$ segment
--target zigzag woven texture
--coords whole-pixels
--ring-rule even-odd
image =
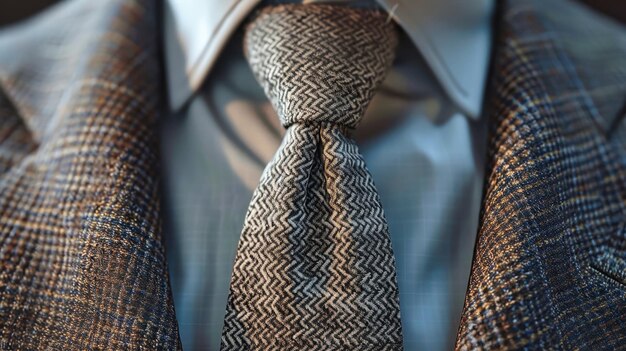
[[[346,134],[348,127],[356,127],[374,92],[392,62],[396,40],[395,29],[383,13],[322,5],[286,5],[262,10],[246,32],[246,53],[254,73],[273,103],[287,129],[282,145],[262,176],[246,217],[235,261],[222,338],[222,350],[402,350],[402,338],[395,264],[386,222],[377,191],[354,142]]]

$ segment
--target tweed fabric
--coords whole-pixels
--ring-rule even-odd
[[[386,15],[380,12],[325,5],[283,5],[262,9],[246,30],[245,52],[254,74],[274,105],[287,131],[279,150],[264,172],[247,213],[235,260],[222,338],[222,350],[402,350],[402,341],[399,302],[394,259],[386,221],[377,191],[354,142],[345,134],[359,122],[376,88],[391,65],[397,40],[394,25],[386,22]]]
[[[160,232],[157,163],[154,129],[159,96],[159,72],[155,49],[156,33],[153,1],[144,0],[72,0],[25,25],[0,31],[0,348],[11,350],[165,350],[180,349]],[[618,113],[626,95],[626,42],[624,29],[570,1],[511,0],[502,2],[492,79],[487,104],[491,131],[483,209],[470,282],[456,345],[457,349],[626,349],[626,125]],[[289,244],[304,243],[327,250],[310,260],[298,255],[281,281],[291,287],[279,301],[304,302],[302,291],[318,293],[329,305],[300,306],[325,308],[338,300],[326,294],[351,264],[367,264],[375,275],[386,263],[368,263],[370,247],[358,245],[359,260],[328,260],[331,255],[355,248],[352,233],[345,229],[381,207],[376,197],[364,198],[361,191],[345,192],[345,181],[366,190],[373,187],[354,145],[339,127],[328,122],[297,122],[290,126],[283,144],[301,146],[298,156],[281,151],[275,159],[292,158],[282,165],[290,172],[269,168],[263,181],[280,179],[295,191],[278,193],[272,204],[283,211],[287,225],[306,219],[313,230],[292,232]],[[281,336],[305,337],[306,328],[280,330],[276,319],[268,318],[262,323]],[[307,192],[313,197],[296,208],[287,206],[298,189],[315,187],[330,192]],[[334,327],[328,331],[346,330],[329,313],[308,322]],[[369,306],[390,297],[389,290],[381,289],[377,298],[353,306]],[[339,212],[337,228],[314,219]],[[335,234],[333,243],[315,238],[318,227]],[[310,171],[310,182],[304,185],[294,173],[302,169]],[[333,348],[328,345],[290,344],[292,348]],[[372,250],[389,247],[384,234]],[[385,349],[372,344],[360,343],[355,349]],[[354,291],[359,279],[349,284],[337,291]],[[375,329],[362,340],[388,334]],[[362,172],[345,178],[345,167]],[[267,279],[276,282],[276,271],[267,270]],[[400,343],[399,335],[389,342],[388,349]],[[263,225],[274,219],[269,215],[258,220]],[[382,217],[374,216],[378,226],[385,227]],[[372,327],[377,315],[362,324]]]
[[[619,110],[626,96],[626,32],[624,28],[601,17],[573,2],[510,0],[503,4],[489,100],[490,136],[487,174],[482,215],[473,265],[456,347],[462,350],[488,349],[571,350],[626,350],[626,135],[626,125],[619,121]]]
[[[160,235],[157,160],[154,130],[160,93],[160,75],[156,53],[155,5],[151,1],[110,0],[106,1],[74,1],[63,3],[33,22],[3,31],[0,38],[0,350],[171,350],[180,348],[176,322],[169,287],[165,257]]]

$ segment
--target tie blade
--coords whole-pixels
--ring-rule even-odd
[[[374,349],[402,350],[402,339],[398,293],[394,259],[386,221],[375,187],[355,144],[338,128],[332,125],[298,125],[290,127],[275,158],[268,166],[254,195],[245,223],[235,261],[224,327],[222,350],[249,349],[261,350],[278,349],[361,350]]]

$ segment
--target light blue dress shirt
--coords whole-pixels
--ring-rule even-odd
[[[474,92],[475,99],[462,97],[462,90],[472,86],[466,76],[450,75],[461,89],[446,89],[440,77],[409,31],[402,37],[394,67],[370,106],[355,137],[379,191],[388,221],[396,257],[405,350],[449,350],[453,345],[466,291],[480,208],[486,142],[485,119],[480,116],[481,94]],[[233,261],[244,217],[253,191],[265,166],[279,145],[283,131],[273,110],[253,76],[243,56],[241,30],[238,26],[228,35],[214,60],[200,59],[193,62],[210,62],[201,83],[194,86],[193,69],[185,68],[194,51],[189,44],[194,38],[180,39],[186,32],[174,24],[186,11],[168,9],[166,13],[167,66],[173,111],[164,118],[161,128],[161,144],[165,222],[164,226],[174,299],[183,347],[187,350],[219,350],[221,330]],[[473,85],[478,89],[484,89],[483,77]],[[487,60],[485,55],[480,70],[486,75]],[[173,0],[169,6],[181,6],[182,0]],[[444,65],[457,59],[451,58],[438,64]]]

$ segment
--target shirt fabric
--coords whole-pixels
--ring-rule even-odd
[[[401,37],[396,63],[371,104],[355,137],[378,189],[387,218],[396,259],[405,349],[447,350],[453,345],[468,280],[481,200],[485,149],[485,120],[472,110],[482,99],[463,104],[464,99],[445,87],[441,77],[429,62],[411,32]],[[166,59],[173,110],[161,123],[162,165],[165,221],[164,226],[174,301],[183,345],[188,350],[218,350],[234,257],[248,204],[265,165],[271,159],[281,140],[283,130],[274,111],[243,57],[241,28],[237,27],[229,36],[200,85],[193,87],[192,72],[178,69],[187,62],[180,57],[171,53],[172,41],[179,41],[174,12],[166,9],[166,44],[170,49]],[[188,82],[191,93],[183,106],[176,105],[176,94],[181,94],[181,82]],[[484,82],[481,77],[474,85],[482,91]],[[468,89],[467,79],[454,77]],[[178,0],[169,2],[170,7],[182,6]],[[456,55],[463,56],[460,47]]]

